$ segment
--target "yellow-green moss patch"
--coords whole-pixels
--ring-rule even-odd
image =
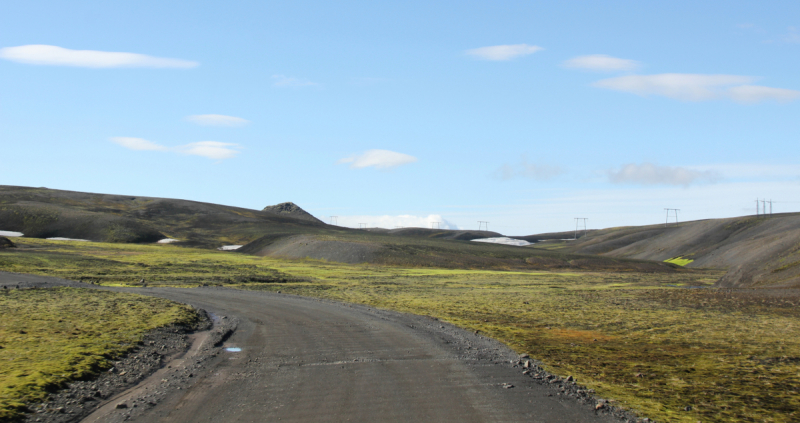
[[[685,266],[693,262],[694,260],[692,259],[684,258],[680,256],[672,258],[663,261],[665,262],[675,264],[681,266]]]
[[[47,393],[71,381],[90,377],[111,366],[110,361],[124,353],[140,341],[144,333],[155,328],[175,323],[190,324],[197,318],[196,312],[189,307],[166,300],[138,295],[77,288],[54,288],[47,289],[11,290],[0,292],[0,387],[0,421],[11,421],[19,417],[26,403],[42,401],[47,397]]]

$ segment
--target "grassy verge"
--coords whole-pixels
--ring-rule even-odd
[[[44,401],[49,393],[70,381],[88,378],[111,366],[110,362],[137,344],[144,333],[152,329],[174,323],[192,323],[197,315],[191,308],[165,300],[137,295],[76,288],[55,288],[50,289],[12,290],[0,292],[0,390],[0,421],[12,421],[20,416],[26,403]]]
[[[660,421],[758,421],[787,422],[800,420],[800,299],[794,297],[767,297],[755,291],[735,292],[685,287],[710,286],[722,272],[641,273],[629,272],[511,272],[441,269],[415,269],[369,265],[349,265],[308,260],[288,261],[165,246],[59,243],[35,240],[32,249],[0,254],[0,270],[66,275],[92,272],[108,283],[136,283],[150,269],[154,285],[196,285],[195,277],[244,289],[267,290],[367,304],[379,307],[438,317],[468,329],[479,330],[543,361],[551,372],[573,376],[605,397]],[[86,261],[74,270],[68,264],[78,259]]]

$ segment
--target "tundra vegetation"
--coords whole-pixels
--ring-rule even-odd
[[[530,354],[553,373],[572,376],[604,398],[660,421],[760,421],[787,422],[800,420],[800,298],[791,290],[732,290],[710,288],[724,271],[689,270],[677,272],[595,271],[509,271],[335,263],[315,260],[290,260],[172,246],[63,242],[18,238],[18,248],[0,251],[0,270],[42,274],[111,285],[140,286],[142,278],[148,286],[187,287],[208,284],[340,300],[435,317],[503,341],[518,352]]]
[[[0,421],[15,421],[20,419],[27,404],[44,401],[48,394],[74,380],[84,380],[112,367],[112,362],[138,344],[144,333],[155,328],[173,324],[192,324],[197,317],[196,312],[189,307],[162,299],[130,294],[69,287],[48,289],[1,290],[0,295],[0,399]],[[0,264],[5,263],[5,257],[0,257]]]

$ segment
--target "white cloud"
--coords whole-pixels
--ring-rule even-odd
[[[177,147],[176,146],[176,151],[184,154],[200,156],[218,160],[232,158],[240,152],[233,148],[239,148],[238,144],[213,141],[200,141]]]
[[[129,149],[134,150],[144,150],[161,151],[165,151],[170,150],[166,147],[141,138],[127,137],[113,137],[109,139],[115,143]]]
[[[543,164],[536,164],[528,163],[524,156],[520,163],[515,165],[505,164],[496,170],[493,176],[498,179],[507,180],[518,178],[527,178],[542,181],[551,179],[565,172],[560,167]]]
[[[599,54],[574,57],[564,62],[564,67],[572,68],[596,71],[632,71],[637,69],[641,66],[639,62],[634,60],[617,58],[607,55]]]
[[[394,229],[399,227],[406,228],[428,228],[453,229],[461,229],[438,214],[432,214],[427,216],[403,215],[379,215],[337,216],[337,224],[340,226],[359,228],[360,224],[365,224],[369,228],[380,227],[378,228]]]
[[[40,65],[69,66],[95,68],[114,68],[135,67],[158,68],[193,68],[199,65],[198,62],[169,58],[161,58],[136,53],[118,52],[110,52],[90,50],[73,50],[51,45],[25,45],[14,47],[8,47],[0,49],[0,58],[21,63]]]
[[[748,76],[724,75],[680,74],[657,74],[655,75],[631,75],[605,79],[592,84],[597,87],[632,93],[643,96],[652,95],[660,95],[671,98],[688,101],[697,101],[714,99],[724,95],[722,88],[733,85],[746,84],[756,79]]]
[[[173,152],[190,155],[195,155],[219,160],[233,157],[240,152],[235,148],[241,148],[238,144],[218,142],[216,141],[205,141],[197,142],[175,147],[167,147],[141,138],[125,137],[113,137],[109,140],[119,145],[132,150],[143,151],[158,151]]]
[[[789,102],[800,98],[800,91],[751,85],[742,85],[729,88],[727,92],[730,98],[741,103],[755,103],[767,100],[774,100],[780,102]]]
[[[516,57],[527,55],[543,50],[543,48],[535,45],[519,44],[514,45],[504,45],[490,46],[466,50],[466,54],[482,60],[501,61],[509,60]]]
[[[631,75],[606,79],[595,82],[592,86],[636,94],[641,96],[658,95],[685,101],[699,101],[719,99],[729,99],[742,103],[754,103],[769,100],[787,102],[800,98],[800,91],[752,85],[748,84],[758,79],[750,76],[723,75],[688,74],[658,74],[654,75]]]
[[[800,177],[800,165],[769,164],[749,163],[732,163],[728,164],[719,164],[696,166],[690,167],[695,170],[716,172],[726,178],[735,179],[778,179],[795,178]]]
[[[206,114],[202,115],[195,115],[187,116],[186,120],[199,125],[206,126],[223,126],[234,127],[243,126],[249,123],[249,121],[242,118],[231,116],[212,114]]]
[[[341,159],[336,163],[350,163],[350,168],[358,169],[368,167],[374,167],[380,169],[384,169],[391,168],[411,163],[416,162],[418,158],[405,154],[387,150],[373,149],[365,152],[361,154]]]
[[[280,87],[293,87],[312,86],[316,86],[320,84],[313,82],[303,79],[293,77],[289,77],[284,75],[272,75],[274,82],[273,86]]]
[[[702,182],[717,182],[721,177],[719,173],[714,171],[709,170],[703,171],[682,167],[659,166],[651,163],[643,163],[641,164],[629,164],[625,165],[619,170],[610,170],[606,172],[610,182],[617,184],[667,185],[677,185],[685,187],[693,183]]]

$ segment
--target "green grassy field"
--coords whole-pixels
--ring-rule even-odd
[[[174,323],[190,324],[198,317],[192,308],[165,300],[137,295],[76,288],[55,288],[51,289],[6,290],[0,292],[0,397],[0,421],[14,421],[20,417],[26,404],[45,400],[48,393],[72,381],[91,377],[112,366],[110,362],[137,344],[144,333],[152,329]]]
[[[723,272],[716,271],[689,271],[673,273],[603,272],[536,272],[410,268],[370,265],[350,265],[310,260],[291,261],[160,245],[135,245],[61,242],[18,239],[21,249],[0,252],[0,270],[35,273],[136,286],[142,277],[152,285],[191,286],[214,283],[243,289],[266,290],[346,301],[436,317],[471,330],[478,330],[542,361],[547,369],[565,376],[570,374],[602,396],[659,421],[702,422],[762,421],[787,422],[800,420],[800,299],[795,296],[768,296],[754,290],[736,291],[689,288],[711,286]]]

